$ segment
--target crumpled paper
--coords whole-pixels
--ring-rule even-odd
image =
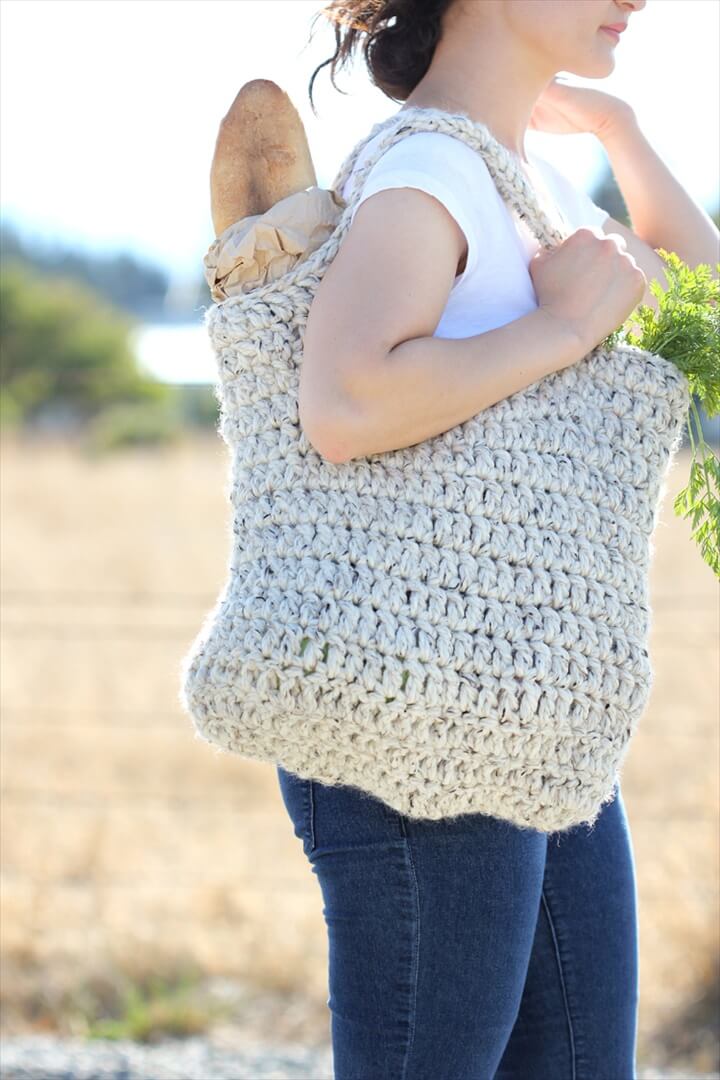
[[[235,295],[248,292],[266,282],[276,280],[322,245],[332,234],[346,205],[345,201],[333,191],[313,186],[282,199],[264,213],[243,218],[229,226],[211,245],[203,260],[205,275],[214,301],[221,301]]]

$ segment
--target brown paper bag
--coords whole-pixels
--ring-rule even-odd
[[[306,190],[297,192],[279,201],[263,214],[246,217],[232,224],[213,242],[203,260],[205,274],[213,299],[218,302],[240,293],[246,293],[266,282],[278,279],[300,260],[307,257],[327,240],[334,230],[346,203],[334,191],[311,186]]]

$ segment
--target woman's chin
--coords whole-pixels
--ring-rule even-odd
[[[606,77],[616,69],[615,57],[611,49],[603,48],[598,49],[581,64],[577,64],[572,68],[565,68],[578,76],[591,79],[601,79]]]
[[[614,70],[616,58],[616,51],[620,42],[615,40],[614,36],[601,29],[596,32],[596,54],[600,57],[604,58],[606,64],[610,64],[610,70]]]

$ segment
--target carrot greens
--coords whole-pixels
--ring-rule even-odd
[[[688,378],[690,401],[687,422],[692,455],[688,483],[675,498],[673,506],[676,515],[691,519],[693,539],[698,543],[702,557],[720,579],[720,462],[704,438],[696,398],[701,402],[709,419],[720,414],[720,280],[713,276],[710,264],[701,264],[692,269],[673,252],[657,249],[666,264],[667,288],[654,279],[649,284],[649,289],[659,302],[657,311],[646,305],[639,305],[625,322],[605,340],[610,345],[624,342],[659,355],[675,364]],[[629,329],[629,323],[640,326],[640,334],[634,334]],[[720,275],[720,262],[715,269]]]

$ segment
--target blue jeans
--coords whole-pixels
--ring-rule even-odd
[[[357,788],[303,779],[276,766],[283,801],[321,890],[328,937],[330,1022],[335,1080],[634,1080],[638,994],[637,894],[631,837],[619,787],[594,824],[548,834],[475,812],[453,819],[414,821]]]

